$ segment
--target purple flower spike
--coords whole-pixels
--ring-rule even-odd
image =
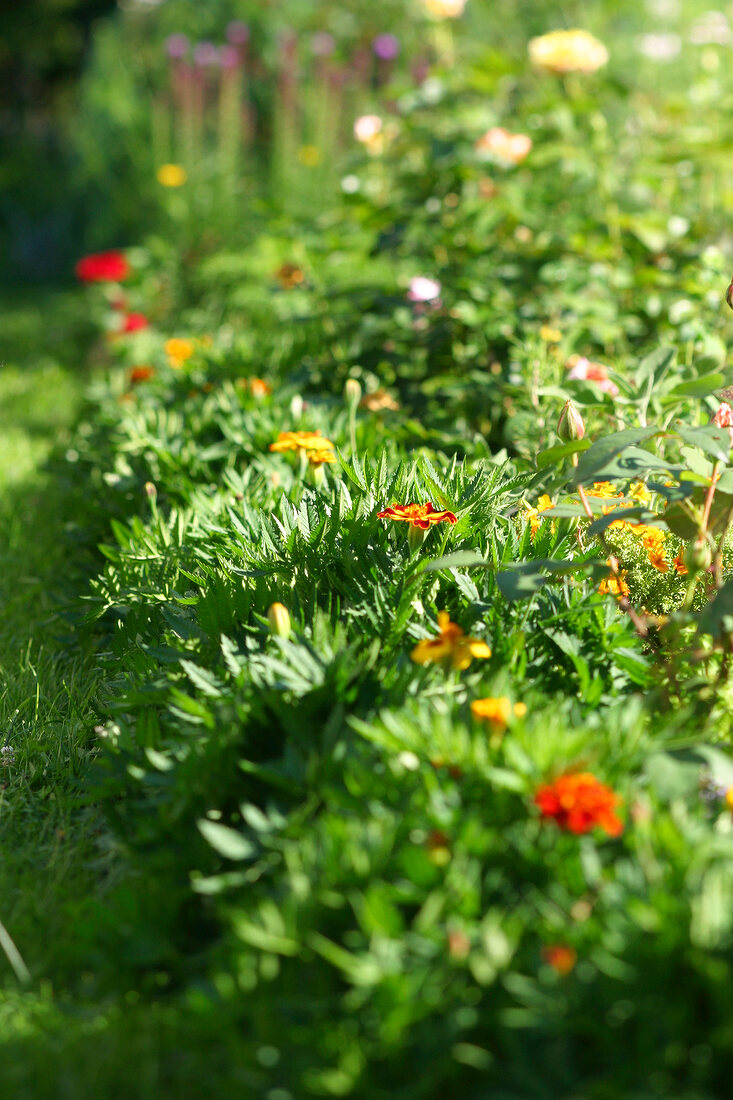
[[[375,37],[372,44],[373,51],[378,58],[382,60],[388,61],[396,59],[400,52],[400,43],[397,37],[389,33],[384,33]]]
[[[314,55],[318,57],[328,57],[332,55],[335,49],[336,45],[334,37],[328,32],[324,31],[320,31],[313,35],[311,41],[311,48]]]
[[[166,52],[169,58],[174,59],[182,59],[188,55],[190,44],[188,37],[185,34],[177,33],[170,36],[166,39],[165,46]]]
[[[250,35],[250,31],[248,25],[240,21],[233,21],[227,26],[226,35],[228,42],[234,46],[240,46],[244,45],[249,41]]]
[[[239,65],[240,59],[239,49],[232,45],[223,45],[219,51],[219,63],[222,68],[227,69],[231,69],[235,68]]]
[[[197,44],[194,50],[194,60],[197,65],[202,67],[211,66],[219,65],[219,52],[216,46],[209,42],[202,42]]]

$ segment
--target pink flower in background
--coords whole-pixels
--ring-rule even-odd
[[[240,59],[240,52],[234,45],[223,45],[219,51],[219,64],[224,69],[232,69],[238,66]]]
[[[566,365],[570,368],[568,376],[568,380],[585,380],[595,382],[604,393],[614,396],[619,395],[619,390],[615,383],[610,380],[607,369],[604,365],[590,361],[585,357],[574,355],[569,358]]]
[[[176,33],[168,37],[165,44],[166,52],[169,57],[173,59],[182,59],[188,55],[190,44],[188,37],[184,34],[180,33]]]
[[[517,164],[524,160],[532,148],[532,140],[527,134],[514,134],[501,127],[494,127],[476,141],[475,148],[480,153],[486,155],[507,166]]]
[[[438,303],[441,290],[441,282],[422,276],[415,276],[410,281],[407,296],[411,301],[422,303],[431,302]]]
[[[335,52],[336,44],[334,37],[328,32],[322,31],[314,34],[311,39],[311,50],[316,57],[329,57]]]
[[[226,35],[228,42],[235,46],[245,45],[249,41],[250,35],[250,31],[248,25],[240,21],[233,21],[227,26]]]
[[[372,47],[375,54],[380,60],[392,60],[396,59],[400,52],[400,45],[399,41],[395,35],[388,33],[384,33],[376,36],[372,43]]]
[[[213,43],[209,42],[199,42],[194,49],[194,61],[199,67],[215,66],[219,64],[219,51]]]

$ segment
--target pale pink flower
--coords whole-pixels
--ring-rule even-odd
[[[595,382],[604,393],[614,396],[619,395],[619,388],[609,379],[607,368],[602,364],[589,361],[587,357],[573,355],[566,364],[569,368],[568,380],[585,380]]]
[[[532,147],[532,140],[528,135],[519,133],[514,134],[501,127],[494,127],[476,141],[475,147],[478,152],[491,158],[506,166],[518,164],[525,159]]]
[[[363,144],[368,145],[374,142],[383,129],[383,122],[380,116],[374,115],[365,115],[358,118],[354,124],[354,134],[357,140]]]
[[[722,403],[715,414],[711,419],[711,423],[719,427],[728,427],[732,446],[733,444],[733,410],[728,403]]]
[[[411,279],[407,296],[412,302],[436,302],[439,298],[441,290],[441,282],[422,276],[416,276]]]

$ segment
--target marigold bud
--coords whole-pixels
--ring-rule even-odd
[[[567,400],[562,410],[556,429],[558,435],[563,442],[577,441],[583,438],[585,434],[585,427],[584,422],[580,413],[574,405],[571,400]]]
[[[271,605],[267,613],[267,617],[271,633],[276,636],[283,638],[288,638],[291,630],[291,622],[288,610],[282,603],[276,602]]]
[[[154,483],[147,481],[144,486],[144,488],[146,495],[149,499],[154,500],[157,498],[157,489]]]
[[[359,382],[353,378],[348,378],[345,384],[344,393],[346,401],[349,406],[356,406],[362,398],[362,388]]]
[[[733,278],[730,284],[727,289],[726,294],[726,301],[730,308],[733,309]]]

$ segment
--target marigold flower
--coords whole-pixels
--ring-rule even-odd
[[[260,378],[252,378],[249,383],[250,389],[253,396],[257,399],[261,399],[271,394],[272,392],[272,388],[268,382]]]
[[[600,594],[610,594],[619,599],[624,597],[628,597],[630,592],[626,579],[626,571],[622,570],[619,574],[613,574],[601,581],[598,590]]]
[[[651,500],[652,494],[642,480],[631,484],[629,487],[628,496],[642,504],[648,504]]]
[[[552,783],[541,786],[534,795],[534,803],[538,807],[543,818],[552,818],[561,829],[580,835],[590,832],[596,826],[601,827],[609,836],[618,836],[623,830],[623,824],[614,812],[615,808],[621,801],[611,788],[599,782],[593,774],[585,772],[562,775]]]
[[[130,266],[124,254],[118,251],[112,250],[85,256],[78,261],[75,267],[75,273],[82,282],[119,282],[124,280],[130,272]]]
[[[526,158],[532,147],[532,139],[527,135],[519,133],[514,134],[501,127],[493,127],[475,142],[475,148],[480,154],[488,156],[505,166],[517,165]]]
[[[294,264],[290,263],[285,263],[275,272],[275,276],[283,289],[291,289],[303,283],[305,278],[304,273],[301,268]]]
[[[553,507],[553,503],[551,499],[547,494],[543,494],[539,499],[535,508],[525,505],[526,509],[526,517],[530,524],[530,532],[531,538],[534,538],[540,526],[541,521],[541,517],[540,513]]]
[[[336,460],[333,451],[325,448],[317,450],[307,450],[308,463],[314,468],[318,468],[327,463],[334,463]]]
[[[368,393],[363,396],[358,407],[366,409],[371,412],[376,412],[384,410],[396,411],[399,409],[399,405],[395,399],[384,389],[378,389],[372,393]]]
[[[304,431],[279,432],[278,440],[270,445],[270,451],[281,453],[289,451],[311,451],[334,450],[334,444],[317,432]]]
[[[188,176],[186,171],[181,165],[169,163],[160,166],[156,173],[156,180],[163,186],[169,188],[177,188],[182,186],[187,182]]]
[[[122,327],[117,331],[121,334],[127,334],[136,332],[148,327],[149,322],[146,316],[141,313],[134,312],[124,315]]]
[[[608,51],[602,42],[586,31],[578,29],[556,31],[531,39],[528,46],[530,61],[536,67],[544,70],[561,74],[574,72],[593,73],[606,64],[608,60]]]
[[[131,368],[129,372],[129,380],[131,384],[135,384],[149,380],[155,375],[155,367],[148,365],[139,365]]]
[[[397,521],[405,521],[416,527],[426,530],[432,525],[443,522],[454,524],[458,521],[456,517],[452,512],[446,510],[440,511],[435,510],[431,502],[427,502],[422,504],[414,503],[403,505],[395,504],[376,514],[378,518],[387,518]]]
[[[565,945],[556,944],[543,947],[541,954],[544,961],[561,976],[565,976],[573,970],[577,961],[577,953],[573,948]]]
[[[559,330],[555,329],[548,325],[542,325],[539,332],[540,339],[549,344],[556,344],[560,342],[562,338],[562,334]]]
[[[673,559],[673,564],[675,571],[678,575],[686,575],[688,572],[688,570],[681,554],[679,554]]]
[[[622,496],[623,494],[617,492],[616,487],[609,481],[594,482],[592,488],[585,489],[586,496],[605,498],[609,498],[617,496]]]
[[[471,706],[471,712],[477,720],[487,721],[494,730],[503,730],[508,727],[513,717],[522,718],[527,714],[526,704],[519,702],[512,705],[508,697],[489,697],[472,701]]]
[[[291,629],[291,622],[288,610],[282,603],[277,602],[272,604],[268,610],[267,615],[268,623],[272,634],[284,638],[289,636]]]
[[[465,635],[461,627],[451,622],[449,614],[444,611],[439,611],[438,618],[439,635],[435,638],[420,640],[411,653],[411,658],[415,663],[422,664],[441,662],[452,665],[454,669],[463,670],[469,667],[473,658],[488,659],[491,655],[491,650],[486,643]]]
[[[665,559],[663,552],[656,549],[649,548],[648,551],[648,559],[651,565],[657,570],[663,573],[669,572],[669,566]]]
[[[192,340],[177,338],[172,338],[165,342],[164,349],[168,357],[171,367],[175,368],[179,368],[190,358],[195,354],[195,346]]]

